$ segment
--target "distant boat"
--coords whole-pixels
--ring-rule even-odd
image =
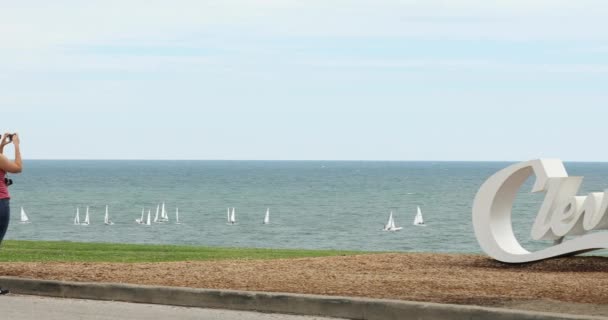
[[[397,231],[402,229],[402,227],[396,227],[394,219],[392,210],[391,209],[387,223],[384,227],[383,230],[386,231]]]
[[[388,231],[391,227],[393,223],[393,213],[391,210],[389,216],[388,220],[383,229],[384,231]]]
[[[176,212],[175,214],[176,220],[175,224],[181,224],[179,221],[179,211],[177,207],[176,208]]]
[[[24,207],[21,207],[20,218],[20,223],[29,223],[31,222],[23,208]]]
[[[106,207],[104,219],[104,224],[109,225],[113,225],[114,223],[110,220],[108,208],[108,205],[106,205]]]
[[[74,220],[74,225],[80,225],[79,209],[77,206],[76,214]]]
[[[144,224],[145,223],[144,218],[145,207],[144,209],[142,206],[142,211],[141,216],[142,217],[138,218],[135,219],[136,223],[140,224]]]
[[[157,223],[159,222],[159,215],[160,205],[157,205],[156,213],[154,218],[154,222]]]
[[[269,208],[268,207],[263,221],[263,224],[269,224],[270,214]]]
[[[165,203],[163,202],[162,204],[161,215],[158,221],[159,222],[168,222],[169,220],[168,214],[166,210],[165,209]]]
[[[87,206],[86,209],[86,213],[85,217],[84,222],[81,223],[81,225],[89,225],[90,223],[89,210],[89,206]]]
[[[230,211],[229,219],[229,223],[232,224],[236,224],[235,208],[233,206],[231,213]]]
[[[147,217],[147,220],[145,224],[147,225],[151,225],[151,209],[149,209]]]
[[[417,213],[414,220],[413,225],[420,226],[426,226],[424,222],[421,210],[419,206],[417,206]]]

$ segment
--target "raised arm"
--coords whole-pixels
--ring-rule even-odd
[[[15,157],[14,161],[10,161],[7,157],[0,153],[0,169],[10,173],[18,173],[22,172],[22,161],[20,151],[20,141],[18,135],[15,133],[12,138],[12,141],[14,145],[15,151]]]

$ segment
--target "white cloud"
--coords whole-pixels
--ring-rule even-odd
[[[12,63],[4,63],[0,62],[0,66],[4,72],[58,72],[62,73],[77,72],[150,72],[166,71],[187,72],[193,72],[213,64],[216,60],[211,57],[201,56],[188,56],[138,55],[83,54],[67,53],[60,51],[39,49],[34,51],[22,52],[15,50],[4,50],[0,55],[0,60],[8,61]]]
[[[407,69],[430,68],[446,68],[444,67],[453,68],[488,67],[492,62],[481,60],[472,60],[466,59],[456,60],[434,59],[359,59],[343,58],[341,59],[309,60],[298,62],[304,65],[323,67],[352,68],[402,68]]]
[[[362,68],[385,69],[407,69],[430,70],[457,70],[462,72],[471,71],[483,71],[503,73],[571,73],[594,74],[603,74],[608,73],[608,64],[603,64],[559,63],[520,63],[506,62],[498,60],[466,59],[361,59],[363,58],[354,59],[347,57],[339,59],[330,59],[308,60],[299,61],[300,64],[317,67],[336,68]]]
[[[141,0],[65,1],[24,1],[0,4],[0,48],[13,48],[28,49],[67,45],[145,42],[162,43],[175,43],[194,34],[208,35],[228,32],[262,36],[282,35],[295,36],[384,36],[508,39],[515,40],[538,39],[606,39],[608,3],[601,1],[525,1],[521,0],[501,1],[485,1],[477,0],[447,1],[437,0],[417,1],[309,0],[305,1],[287,0],[221,0],[207,1],[179,0],[175,1]]]
[[[79,1],[31,2],[19,5],[0,4],[0,36],[3,40],[0,45],[4,47],[33,48],[62,45],[99,44],[126,41],[169,41],[177,39],[184,34],[203,32],[214,26],[246,25],[250,19],[263,19],[263,14],[270,6],[264,2],[232,1],[233,5],[222,1],[124,1],[108,0],[106,1]]]
[[[234,40],[226,42],[225,37],[247,37],[251,39],[314,37],[347,37],[368,38],[391,37],[429,39],[544,40],[608,40],[608,19],[608,3],[603,1],[525,1],[521,0],[499,1],[466,0],[456,1],[430,0],[381,0],[377,1],[351,0],[217,0],[209,1],[181,0],[172,1],[150,0],[122,0],[86,1],[65,0],[61,1],[25,1],[0,3],[0,70],[51,70],[55,69],[82,70],[145,70],[154,69],[159,64],[177,67],[210,62],[209,57],[120,57],[109,55],[82,55],[65,49],[85,46],[101,47],[111,45],[175,47],[184,46],[204,47],[209,46],[224,46],[236,50],[264,53],[264,44],[241,44]],[[393,65],[404,67],[437,64],[449,67],[453,64],[468,65],[471,61],[443,61],[334,61],[329,64],[349,64],[374,66]]]
[[[575,47],[568,50],[568,52],[580,53],[584,53],[601,54],[608,53],[608,46],[591,46],[589,47]]]

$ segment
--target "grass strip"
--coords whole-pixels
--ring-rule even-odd
[[[57,241],[27,241],[7,240],[2,242],[0,250],[0,261],[5,262],[158,262],[181,261],[194,261],[236,259],[273,259],[332,256],[361,254],[366,252],[354,251],[326,250],[280,249],[246,248],[233,248],[190,246],[164,245],[132,244],[104,243],[92,243]]]

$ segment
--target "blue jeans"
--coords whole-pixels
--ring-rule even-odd
[[[0,244],[4,237],[8,227],[10,219],[10,210],[9,199],[0,199]]]

